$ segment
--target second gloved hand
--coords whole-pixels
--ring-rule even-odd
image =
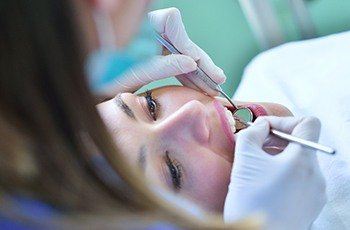
[[[108,94],[109,96],[113,96],[117,93],[124,92],[133,92],[145,85],[153,81],[169,77],[174,76],[184,85],[196,89],[203,91],[213,96],[219,93],[211,89],[199,79],[195,75],[191,74],[199,65],[217,84],[222,84],[226,79],[223,70],[216,66],[207,54],[203,50],[190,40],[185,29],[179,10],[175,8],[169,8],[150,12],[148,16],[151,24],[154,28],[156,32],[167,38],[183,55],[176,54],[172,54],[164,56],[157,56],[150,60],[134,68],[130,71],[117,79],[114,84],[109,86],[103,90],[104,94]]]
[[[315,150],[304,147],[296,143],[289,143],[282,153],[275,155],[271,155],[265,152],[262,148],[265,141],[269,133],[270,127],[283,131],[304,139],[314,141],[318,140],[320,125],[319,121],[315,118],[304,118],[300,119],[292,117],[283,118],[275,117],[268,117],[264,118],[260,118],[250,127],[238,133],[236,144],[234,163],[231,174],[231,179],[228,192],[225,203],[224,214],[224,218],[226,222],[234,221],[257,212],[262,212],[266,218],[266,229],[308,229],[312,223],[317,217],[325,203],[326,199],[325,192],[325,181],[320,171]]]

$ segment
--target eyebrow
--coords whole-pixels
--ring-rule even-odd
[[[134,114],[133,112],[127,104],[122,100],[121,95],[122,94],[118,94],[115,98],[115,102],[118,107],[130,118],[135,120],[136,119]]]
[[[141,169],[144,173],[146,165],[146,148],[144,145],[142,146],[141,147],[138,154],[138,164]]]

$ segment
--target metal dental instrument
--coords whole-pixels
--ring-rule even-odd
[[[232,102],[230,98],[216,82],[199,67],[196,68],[198,69],[193,72],[196,76],[197,76],[206,84],[212,89],[218,92],[226,98],[233,107],[234,109],[234,114],[245,113],[248,118],[245,120],[249,121],[253,121],[253,115],[252,111],[246,108],[239,108]],[[175,54],[183,54],[177,50],[172,44],[160,35],[156,33],[155,32],[157,41],[167,49],[170,53]]]
[[[193,74],[198,75],[198,77],[212,89],[219,92],[226,98],[230,101],[231,105],[236,109],[238,109],[230,100],[228,95],[225,93],[223,91],[221,87],[199,67],[196,68],[198,69],[194,71]],[[156,34],[156,38],[159,43],[164,46],[167,50],[173,54],[183,54],[177,50],[172,44],[160,35],[157,32]]]
[[[239,108],[234,104],[230,98],[214,80],[209,76],[199,67],[193,73],[197,76],[212,89],[217,91],[223,95],[229,102],[233,107],[235,111],[233,115],[240,110],[248,110],[252,118],[247,121],[242,120],[239,116],[234,116],[247,127],[253,124],[253,115],[251,110],[247,108]],[[322,151],[329,154],[335,154],[335,150],[329,147],[310,141],[299,138],[289,134],[284,133],[275,129],[271,129],[270,132],[279,138],[298,143],[304,146]],[[177,50],[172,44],[156,32],[156,37],[157,41],[173,54],[183,54]]]
[[[333,148],[322,145],[311,141],[305,140],[301,138],[296,137],[292,135],[284,133],[280,131],[273,129],[271,129],[270,132],[271,133],[280,138],[283,139],[287,140],[291,142],[295,142],[307,147],[316,149],[329,154],[335,154],[336,151]],[[253,124],[252,122],[244,122],[245,124],[249,126]]]

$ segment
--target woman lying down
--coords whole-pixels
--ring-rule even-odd
[[[230,106],[223,98],[214,98],[187,87],[179,86],[169,86],[155,89],[141,95],[126,93],[119,94],[114,98],[97,106],[99,111],[114,137],[116,144],[135,167],[140,167],[147,178],[177,193],[193,200],[209,211],[223,212],[231,177],[232,183],[251,183],[254,188],[259,189],[260,180],[268,181],[270,176],[279,176],[278,186],[270,190],[281,189],[298,178],[288,178],[300,174],[305,177],[304,183],[308,186],[313,184],[317,187],[310,189],[322,196],[323,181],[321,175],[316,173],[309,176],[302,174],[304,165],[297,165],[299,159],[282,159],[287,161],[282,166],[288,167],[288,160],[296,164],[290,166],[289,175],[280,175],[285,169],[279,167],[272,157],[267,159],[249,159],[255,155],[265,154],[261,151],[275,152],[277,147],[283,152],[286,143],[276,141],[265,143],[262,149],[258,139],[267,137],[268,124],[262,122],[260,126],[254,127],[257,133],[249,133],[240,139],[242,146],[238,146],[236,137],[241,131],[237,133]],[[290,132],[294,129],[294,134],[317,140],[319,125],[316,119],[301,119],[291,118],[279,119],[271,117],[267,120],[276,128]],[[288,109],[281,105],[270,103],[239,103],[240,106],[249,106],[256,117],[269,115],[280,116],[292,116]],[[310,161],[315,160],[311,166],[307,165],[306,169],[310,167],[318,170],[314,151],[306,150],[294,146],[294,149],[287,149],[281,155],[287,155],[289,151],[299,151],[289,153]],[[245,159],[241,160],[240,164],[248,164],[238,169],[236,182],[232,179],[236,176],[231,170],[236,164],[235,154],[238,149],[247,153],[240,152]],[[268,164],[261,168],[257,167],[256,170],[264,170],[250,175],[249,168],[254,168],[256,164]],[[241,181],[240,177],[255,177],[248,181]],[[242,184],[242,193],[246,192],[249,187]],[[312,134],[304,134],[300,127]],[[311,160],[306,156],[302,156],[303,153],[310,154]],[[296,186],[302,186],[299,181]],[[239,194],[242,199],[243,194]]]
[[[225,99],[211,97],[190,88],[181,86],[169,86],[158,88],[140,95],[129,93],[121,93],[111,100],[100,104],[98,108],[105,122],[113,134],[117,144],[135,166],[141,167],[146,176],[160,182],[172,190],[190,197],[201,203],[209,210],[222,211],[230,177],[230,173],[234,159],[236,124],[230,111],[231,107]],[[275,104],[251,104],[240,104],[247,105],[252,109],[255,116],[273,115],[280,116],[290,116],[291,114],[285,107]]]
[[[139,167],[146,177],[177,193],[193,200],[209,211],[223,212],[225,221],[233,221],[255,212],[262,211],[266,214],[267,228],[304,229],[311,227],[317,229],[344,229],[349,227],[349,179],[348,156],[344,155],[349,148],[349,96],[345,88],[350,71],[346,56],[341,54],[350,53],[350,34],[346,33],[330,37],[287,45],[272,50],[260,56],[249,66],[237,93],[236,98],[248,101],[267,101],[280,103],[235,102],[240,106],[250,108],[257,119],[251,127],[241,130],[230,111],[232,110],[228,102],[209,93],[204,94],[191,84],[195,79],[181,74],[194,71],[198,62],[187,68],[176,68],[182,62],[188,62],[188,57],[177,56],[175,65],[168,61],[165,67],[159,59],[152,61],[152,68],[135,69],[132,76],[125,77],[122,81],[123,88],[129,83],[131,92],[142,85],[134,79],[149,81],[149,76],[160,78],[175,75],[187,86],[169,86],[155,89],[140,95],[129,93],[120,93],[112,99],[98,105],[99,112],[114,137],[116,143],[134,167]],[[337,151],[337,155],[331,156],[306,148],[294,143],[287,143],[268,136],[271,127],[308,140],[318,141],[320,135],[321,143],[334,147]],[[219,82],[224,80],[218,69],[204,52],[187,38],[180,41],[191,42],[192,52],[198,54],[208,73]],[[174,45],[178,38],[166,33]],[[321,134],[319,119],[306,116],[313,115],[319,117],[323,126]],[[333,47],[332,51],[320,50],[328,45]],[[320,56],[333,63],[324,63]],[[326,192],[323,174],[327,182]]]

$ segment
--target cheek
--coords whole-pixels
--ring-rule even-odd
[[[278,116],[282,117],[285,116],[293,116],[292,112],[289,109],[282,105],[275,103],[258,103],[261,104],[263,106],[268,113],[268,115]]]
[[[229,177],[231,169],[231,164],[217,155],[211,155],[195,160],[193,170],[193,175],[196,180],[196,184],[201,187],[205,186],[210,190],[221,190],[226,188],[229,182]]]
[[[197,201],[201,205],[205,208],[210,211],[222,211],[227,192],[232,164],[223,159],[213,152],[208,151],[206,152],[198,153],[188,157],[188,161],[192,166],[190,171],[192,179],[192,188],[189,195]]]

